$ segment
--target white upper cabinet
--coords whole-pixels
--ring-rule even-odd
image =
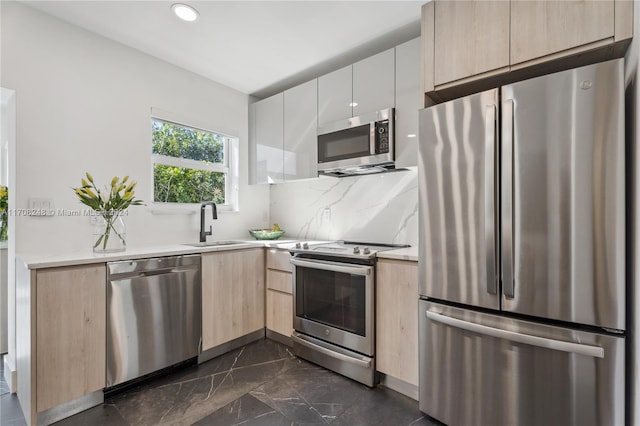
[[[320,126],[336,121],[352,117],[352,65],[348,66],[322,76],[318,78],[318,126]]]
[[[390,49],[318,78],[318,125],[322,126],[329,123],[395,106],[395,49]]]
[[[395,133],[396,148],[395,155],[396,167],[417,166],[418,111],[422,106],[422,99],[420,87],[421,73],[421,57],[420,53],[421,45],[420,37],[395,47],[395,106],[396,110]]]
[[[422,105],[422,95],[420,73],[421,48],[420,37],[403,44],[322,76],[255,103],[249,106],[250,170],[250,183],[277,183],[293,180],[317,177],[317,129],[324,125],[392,107],[396,107],[396,163],[398,167],[417,166],[417,114]]]
[[[290,180],[317,177],[317,78],[284,92],[284,180]]]
[[[395,49],[392,48],[353,64],[353,94],[352,103],[353,107],[352,116],[358,116],[395,106]]]
[[[284,130],[283,126],[284,102],[284,97],[283,93],[279,93],[263,100],[259,101],[254,104],[254,136],[252,148],[255,150],[255,169],[254,173],[255,179],[254,183],[276,183],[284,181],[284,157],[283,152]]]

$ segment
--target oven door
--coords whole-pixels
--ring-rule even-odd
[[[293,293],[294,305],[293,324],[296,331],[300,332],[368,356],[374,356],[374,295],[374,266],[319,260],[292,258],[291,262],[293,266]]]

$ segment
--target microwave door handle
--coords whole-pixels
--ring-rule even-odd
[[[376,136],[377,138],[376,131],[376,123],[371,121],[370,126],[370,134],[369,138],[370,144],[370,154],[375,156],[376,152]]]
[[[345,265],[332,262],[319,262],[292,258],[290,261],[292,265],[313,269],[324,270],[342,273],[365,276],[370,274],[371,267],[367,266],[357,266]]]

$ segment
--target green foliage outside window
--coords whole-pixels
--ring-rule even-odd
[[[181,167],[155,163],[154,168],[154,201],[169,203],[199,203],[203,201],[213,201],[217,204],[225,204],[225,173],[195,168]],[[224,136],[167,122],[152,119],[152,154],[199,161],[205,164],[224,164],[225,145]]]

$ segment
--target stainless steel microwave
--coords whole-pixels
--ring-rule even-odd
[[[389,108],[372,113],[332,123],[319,127],[317,143],[318,153],[318,173],[338,177],[382,172],[395,168],[394,157],[395,148],[394,143],[394,108]]]

